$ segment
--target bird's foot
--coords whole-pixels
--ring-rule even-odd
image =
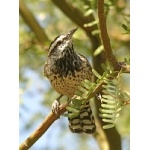
[[[52,106],[52,112],[56,114],[57,115],[59,108],[60,103],[59,100],[56,99],[53,103]]]
[[[56,116],[58,113],[60,104],[60,100],[59,102],[60,98],[64,95],[61,95],[53,102],[52,107],[52,111]]]

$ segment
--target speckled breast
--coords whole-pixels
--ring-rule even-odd
[[[57,73],[50,69],[50,65],[49,64],[45,64],[45,68],[46,72],[44,72],[44,74],[49,80],[52,86],[58,93],[68,96],[69,98],[73,97],[78,87],[81,83],[83,80],[87,79],[91,81],[92,79],[92,72],[90,67],[88,66],[84,66],[80,68],[80,70],[73,72],[75,73],[68,72],[68,75],[66,76],[62,76],[62,75]]]
[[[78,87],[81,83],[83,80],[87,79],[91,81],[92,80],[92,76],[93,74],[91,70],[91,67],[89,63],[85,58],[80,56],[80,59],[82,62],[79,68],[77,69],[73,69],[76,68],[75,66],[69,67],[66,69],[66,65],[65,67],[63,66],[67,71],[65,71],[61,70],[61,68],[57,68],[57,66],[53,64],[47,62],[45,63],[44,74],[49,80],[52,86],[58,93],[68,96],[69,98],[73,97]],[[60,67],[60,65],[58,66]],[[73,67],[75,68],[72,68]]]
[[[75,72],[75,73],[74,77],[71,73],[66,76],[67,77],[62,76],[62,77],[58,75],[52,74],[49,78],[49,79],[51,83],[51,84],[56,91],[61,94],[68,96],[70,98],[74,96],[75,92],[76,91],[78,87],[84,79],[92,80],[91,79],[92,75],[90,71],[86,70],[83,70],[79,72]]]

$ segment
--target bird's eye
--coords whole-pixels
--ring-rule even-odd
[[[56,44],[59,45],[61,44],[61,41],[60,41]]]

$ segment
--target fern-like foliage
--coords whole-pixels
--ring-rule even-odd
[[[130,95],[126,92],[122,92],[120,87],[121,83],[120,82],[122,71],[114,71],[110,64],[109,70],[103,63],[102,65],[103,70],[104,68],[104,72],[102,76],[95,71],[94,69],[92,70],[94,74],[97,78],[96,83],[94,83],[88,80],[84,80],[78,88],[78,89],[75,94],[75,96],[71,99],[71,103],[67,108],[67,109],[70,113],[66,115],[71,118],[77,117],[76,116],[79,114],[81,109],[83,108],[87,101],[88,101],[93,97],[100,94],[102,96],[99,96],[101,101],[101,105],[99,111],[100,109],[100,114],[98,114],[102,117],[102,121],[106,122],[107,124],[102,128],[106,129],[114,127],[116,122],[119,115],[119,112],[124,105],[129,104]]]
[[[107,123],[109,124],[102,127],[105,129],[107,129],[115,126],[115,124],[119,115],[119,111],[120,111],[122,106],[119,99],[120,91],[120,73],[118,73],[117,77],[116,74],[110,74],[106,77],[108,78],[104,78],[102,88],[101,105],[100,111],[100,115],[103,119],[101,120]]]

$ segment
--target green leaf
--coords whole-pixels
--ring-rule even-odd
[[[83,93],[86,95],[89,93],[86,89],[80,86],[77,88]]]
[[[88,23],[84,24],[84,27],[91,27],[98,23],[98,21],[96,19],[95,21]]]
[[[86,79],[85,78],[84,82],[91,86],[95,85],[96,84],[92,82]]]
[[[103,109],[101,108],[99,109],[101,113],[115,113],[115,110],[109,109]]]
[[[84,81],[83,82],[82,80],[81,85],[87,89],[90,89],[91,86]]]
[[[125,34],[130,34],[130,28],[124,24],[122,24],[122,28],[128,32],[122,33]]]
[[[78,114],[79,114],[80,110],[78,110],[75,108],[74,108],[67,106],[66,109],[71,112]]]
[[[78,89],[75,93],[75,95],[82,97],[83,95],[84,94],[80,91]]]
[[[120,117],[119,116],[119,113],[117,113],[115,117],[116,118]]]
[[[91,32],[93,36],[99,34],[101,32],[99,31],[101,30],[98,29],[94,30]]]
[[[115,104],[116,102],[114,99],[110,100],[111,99],[106,100],[108,99],[101,98],[102,103],[103,102],[106,102],[108,104]]]
[[[104,118],[114,118],[114,114],[107,114],[105,113],[100,115]]]
[[[89,7],[88,5],[84,5],[83,7],[86,11]]]
[[[101,67],[102,67],[104,71],[107,71],[107,68],[105,64],[103,63],[102,62]],[[104,72],[104,74],[108,74],[105,72]]]
[[[62,116],[69,117],[71,119],[72,119],[78,116],[79,114],[70,113],[66,113]]]
[[[129,59],[125,58],[124,57],[124,62],[128,65],[130,65],[130,57]]]
[[[114,127],[116,125],[114,124],[109,124],[104,126],[103,125],[103,129],[109,129]]]
[[[105,95],[109,95],[110,93],[110,95],[115,94],[115,91],[114,90],[106,89],[107,90],[102,90],[102,91]]]
[[[114,124],[114,120],[110,119],[102,119],[103,122],[112,123]]]
[[[101,79],[102,76],[94,69],[92,69],[92,71],[97,78]]]
[[[101,106],[104,108],[114,109],[116,107],[113,105],[102,104]]]
[[[100,54],[104,49],[103,45],[99,46],[94,52],[93,55],[96,56]]]
[[[119,107],[116,112],[119,112],[121,109],[121,107]]]
[[[94,12],[93,9],[88,9],[84,14],[85,17],[90,15]]]
[[[114,101],[114,98],[112,96],[108,95],[102,95],[102,98],[107,98],[105,99],[112,100],[113,99]]]
[[[115,91],[116,87],[114,85],[108,84],[110,85],[104,85],[103,83],[102,87],[105,88],[109,89],[107,88],[114,89]]]
[[[82,105],[82,100],[72,100],[72,103],[73,105],[71,105],[71,107],[77,108],[80,109],[81,106]],[[69,105],[70,106],[70,105]]]
[[[128,27],[124,24],[122,24],[122,28],[126,30],[127,31],[128,31]]]

